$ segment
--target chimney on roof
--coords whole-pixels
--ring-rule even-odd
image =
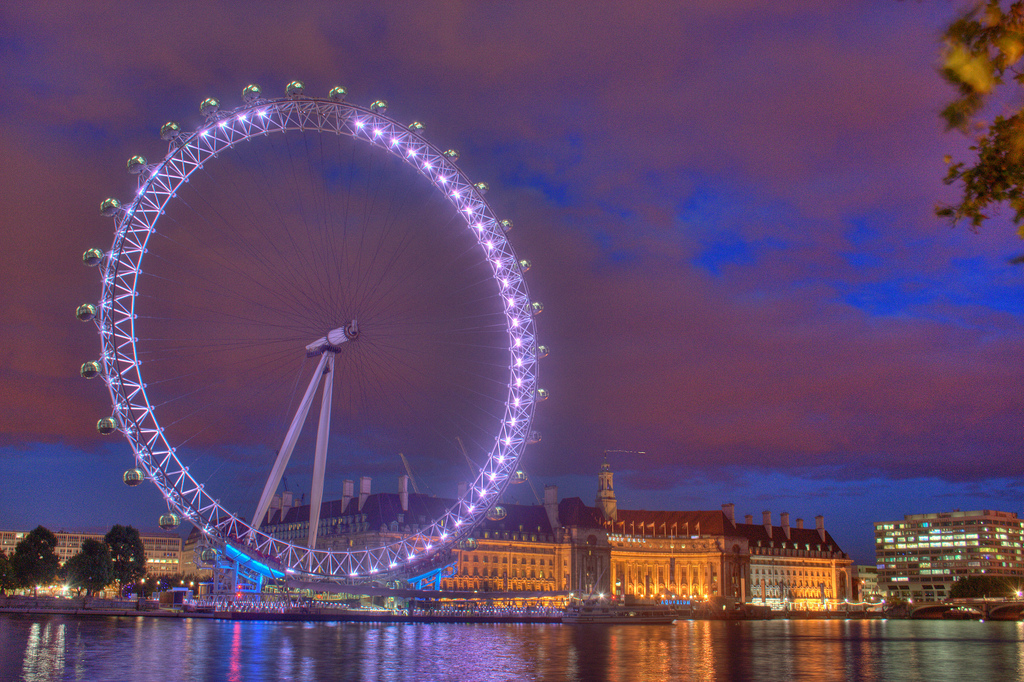
[[[731,524],[735,526],[735,507],[734,503],[726,503],[722,505],[722,510],[724,514]]]
[[[787,539],[790,539],[790,529],[789,512],[782,512],[780,516],[781,520],[781,526],[785,535]]]
[[[751,514],[747,514],[744,518],[744,522],[749,525],[753,525],[753,515]]]
[[[799,530],[804,528],[804,521],[801,517],[796,520],[796,526]]]
[[[772,528],[771,513],[768,509],[763,512],[763,524],[765,528],[766,532],[770,539],[772,536]]]
[[[398,481],[400,505],[402,510],[407,512],[409,508],[409,495],[408,491],[409,483],[409,475],[404,475],[399,477]]]
[[[281,496],[278,494],[274,494],[272,498],[270,504],[268,516],[268,521],[272,519],[274,515],[273,513],[276,509],[279,513],[281,509]],[[280,522],[280,516],[279,519]]]
[[[468,491],[468,482],[464,481],[459,481],[457,488],[457,496],[459,500],[466,498]]]
[[[281,517],[283,520],[293,505],[293,496],[292,492],[287,490],[282,493],[281,508]]]
[[[342,508],[343,515],[347,512],[347,508],[354,495],[354,482],[351,480],[344,480],[343,483]]]
[[[370,494],[371,486],[371,478],[366,476],[360,477],[360,487],[358,507],[360,511],[363,509],[364,505]]]
[[[560,526],[558,518],[558,489],[557,485],[545,485],[544,492],[544,507],[551,527],[554,531]]]
[[[815,518],[817,530],[822,542],[824,542],[826,537],[823,515],[817,515]]]

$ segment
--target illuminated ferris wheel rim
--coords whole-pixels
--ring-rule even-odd
[[[264,99],[256,85],[242,91],[247,104],[231,111],[221,111],[217,100],[205,99],[200,108],[207,122],[188,134],[176,124],[166,123],[160,133],[171,145],[162,161],[149,165],[137,155],[128,161],[129,171],[140,175],[137,196],[124,206],[115,200],[103,201],[101,212],[116,219],[115,237],[109,256],[104,260],[102,296],[97,314],[102,350],[100,366],[113,402],[113,423],[106,426],[122,431],[133,448],[137,464],[162,492],[169,505],[212,541],[235,552],[248,552],[288,573],[319,579],[345,580],[378,577],[402,570],[459,541],[481,522],[509,483],[528,440],[536,401],[546,395],[537,389],[537,347],[534,316],[543,307],[531,301],[523,275],[527,263],[519,261],[505,234],[512,223],[498,220],[481,194],[488,188],[484,183],[473,184],[455,164],[457,153],[440,149],[423,139],[421,123],[404,126],[384,115],[386,104],[378,100],[368,109],[344,102],[344,89],[334,88],[328,98],[303,96],[301,83],[291,83],[286,98]],[[191,174],[223,151],[257,136],[290,131],[342,134],[384,150],[416,169],[456,210],[475,237],[504,302],[510,361],[505,413],[487,461],[464,497],[415,535],[396,538],[381,547],[356,550],[318,550],[274,538],[259,530],[259,518],[250,523],[225,508],[196,481],[178,458],[173,444],[167,440],[148,397],[138,357],[135,329],[137,288],[147,244],[165,207]]]

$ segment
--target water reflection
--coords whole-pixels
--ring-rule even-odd
[[[0,616],[0,679],[25,681],[122,679],[241,680],[317,679],[388,680],[565,680],[621,682],[646,679],[747,680],[784,681],[795,680],[1024,680],[1024,624],[928,621],[854,621],[680,622],[673,626],[614,626],[271,623],[143,618],[83,618],[5,615]]]

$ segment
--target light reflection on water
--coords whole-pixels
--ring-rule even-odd
[[[167,619],[0,615],[0,680],[320,680],[566,680],[622,682],[636,680],[867,680],[956,680],[1024,680],[1024,624],[959,621],[780,621],[724,622],[684,621],[672,626],[577,626],[493,624],[391,624],[273,623]]]

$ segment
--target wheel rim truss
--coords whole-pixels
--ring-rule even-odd
[[[319,98],[304,97],[257,101],[210,118],[204,126],[171,140],[165,159],[142,169],[135,198],[117,211],[114,243],[102,269],[102,295],[97,323],[101,336],[103,376],[109,391],[117,424],[132,446],[138,465],[162,492],[168,504],[203,533],[209,542],[256,554],[261,561],[278,565],[286,574],[335,581],[377,579],[397,573],[464,538],[482,520],[510,482],[527,441],[535,407],[538,374],[536,328],[530,297],[520,264],[498,220],[473,184],[442,151],[389,117],[352,104]],[[224,507],[197,482],[178,458],[174,447],[167,439],[148,398],[136,349],[135,312],[136,289],[147,244],[165,207],[193,172],[225,150],[253,137],[287,131],[315,131],[350,136],[386,150],[416,168],[456,207],[488,260],[505,304],[510,358],[509,390],[500,431],[487,461],[466,494],[440,517],[414,535],[394,538],[380,547],[356,550],[315,550],[271,537]]]

